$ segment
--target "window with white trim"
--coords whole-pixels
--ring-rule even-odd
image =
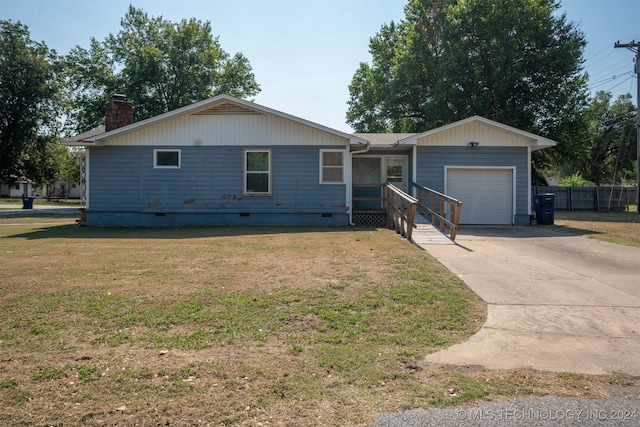
[[[271,195],[271,165],[271,149],[244,149],[244,182],[243,195],[263,195],[267,196]]]
[[[158,168],[175,169],[181,168],[181,150],[177,149],[154,149],[154,168]]]
[[[344,168],[345,150],[320,150],[320,184],[344,184]]]

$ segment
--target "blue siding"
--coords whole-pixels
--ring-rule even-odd
[[[440,192],[444,192],[445,166],[471,166],[486,167],[497,166],[516,167],[516,200],[515,223],[519,224],[524,222],[528,224],[530,212],[528,212],[528,192],[530,184],[528,174],[529,167],[527,149],[522,147],[476,147],[472,149],[466,147],[422,146],[417,148],[417,183]]]
[[[140,151],[132,147],[95,147],[90,150],[89,190],[90,204],[93,209],[95,197],[95,209],[108,209],[114,211],[125,211],[140,210]]]
[[[185,224],[328,224],[335,223],[347,225],[346,185],[320,185],[319,180],[319,163],[320,149],[345,147],[309,146],[280,146],[270,147],[272,151],[272,196],[246,196],[242,194],[243,178],[243,149],[253,147],[210,146],[188,147],[183,146],[167,147],[181,150],[181,169],[153,169],[153,147],[110,146],[91,148],[89,173],[90,197],[87,218],[89,225],[162,225]]]

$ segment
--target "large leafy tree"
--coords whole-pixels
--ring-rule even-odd
[[[38,185],[46,183],[57,175],[57,164],[53,161],[52,153],[65,149],[59,145],[58,134],[60,105],[58,64],[56,54],[43,43],[34,42],[31,38],[27,26],[9,21],[0,21],[0,106],[0,182],[12,184],[18,178],[24,176]]]
[[[637,155],[636,132],[636,109],[632,101],[631,95],[622,95],[612,102],[612,94],[600,90],[595,96],[585,113],[588,124],[588,133],[586,138],[581,142],[580,147],[572,158],[567,160],[567,164],[584,178],[598,185],[615,183],[635,178],[635,167],[634,162]]]
[[[134,111],[136,120],[148,118],[218,94],[224,93],[239,97],[251,97],[259,93],[260,88],[256,82],[248,59],[239,53],[232,56],[222,49],[217,38],[213,37],[210,23],[192,19],[174,23],[159,17],[150,17],[143,11],[130,6],[128,12],[121,21],[121,30],[116,34],[110,34],[103,42],[92,38],[88,50],[77,45],[66,58],[67,86],[71,95],[71,115],[77,131],[88,130],[103,123],[105,106],[112,93],[124,93],[135,105]]]
[[[370,41],[371,64],[361,63],[352,80],[346,121],[357,131],[368,132],[404,131],[419,132],[474,115],[479,115],[526,130],[540,132],[551,137],[568,133],[581,126],[575,112],[580,110],[586,99],[585,76],[581,75],[582,51],[585,45],[584,36],[563,15],[557,16],[559,5],[556,0],[410,0],[405,9],[405,20],[385,25]]]

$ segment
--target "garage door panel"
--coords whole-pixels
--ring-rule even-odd
[[[460,224],[512,224],[513,216],[513,169],[459,169],[447,169],[447,194],[463,202]]]

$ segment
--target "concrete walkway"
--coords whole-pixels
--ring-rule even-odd
[[[482,329],[468,341],[428,356],[425,361],[436,364],[478,365],[491,369],[511,369],[526,368],[547,371],[592,374],[618,374],[640,376],[640,249],[606,243],[587,238],[556,233],[540,227],[463,227],[456,238],[456,245],[426,244],[420,245],[466,283],[488,304],[488,319]]]

